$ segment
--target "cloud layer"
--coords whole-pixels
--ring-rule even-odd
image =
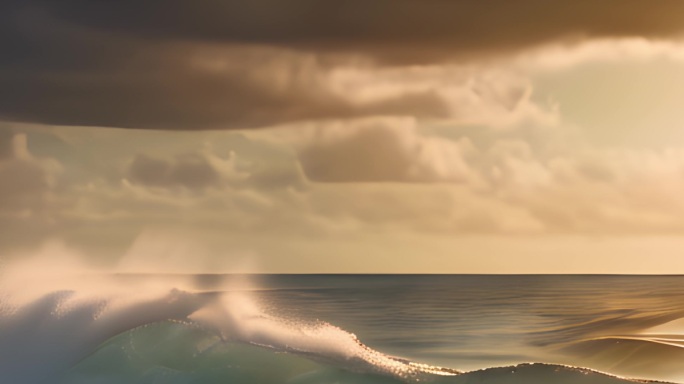
[[[354,0],[325,4],[318,1],[85,1],[9,0],[0,9],[0,151],[0,252],[51,241],[108,254],[126,248],[146,233],[161,233],[153,242],[176,249],[171,240],[196,237],[210,259],[230,254],[263,254],[275,271],[293,270],[292,257],[309,269],[362,267],[371,254],[376,265],[396,265],[394,258],[408,257],[418,264],[429,254],[433,262],[468,261],[469,251],[508,253],[474,237],[529,243],[527,260],[542,260],[534,245],[558,237],[618,239],[684,235],[684,207],[679,196],[684,188],[684,137],[681,133],[683,25],[684,2],[665,0],[549,3],[541,0],[504,1]]]
[[[392,94],[374,88],[342,95],[335,81],[341,70],[348,74],[357,71],[389,80],[392,73],[378,68],[438,65],[446,62],[477,63],[479,59],[509,55],[542,44],[584,41],[588,39],[636,37],[666,39],[679,36],[684,29],[678,15],[684,11],[684,5],[675,0],[635,1],[574,1],[563,5],[539,0],[480,2],[475,1],[407,0],[346,1],[334,4],[308,0],[261,0],[254,2],[202,0],[189,3],[182,1],[80,1],[10,0],[0,5],[0,45],[5,53],[0,60],[0,117],[6,120],[38,122],[48,124],[170,129],[245,128],[324,118],[341,118],[380,115],[407,115],[442,119],[454,115],[452,95],[415,85]],[[514,89],[498,93],[502,106],[513,107],[524,92]],[[408,76],[409,70],[396,72],[395,80]],[[461,111],[471,108],[468,103],[460,104]]]
[[[375,119],[342,124],[326,124],[320,125],[312,141],[300,151],[300,162],[307,177],[312,181],[329,182],[381,182],[385,181],[404,182],[466,182],[471,176],[470,171],[465,159],[471,147],[468,141],[455,142],[438,138],[431,138],[421,135],[414,119]]]

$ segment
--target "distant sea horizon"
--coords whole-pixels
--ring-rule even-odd
[[[280,383],[321,384],[334,383],[468,383],[472,382],[511,383],[525,382],[612,383],[634,380],[684,381],[684,281],[683,275],[563,274],[365,274],[219,273],[187,274],[178,273],[115,273],[82,277],[82,284],[109,282],[116,287],[132,287],[143,293],[150,287],[174,287],[161,295],[122,307],[92,300],[69,305],[74,292],[56,291],[1,317],[0,350],[7,358],[0,362],[0,379],[26,383],[154,383]]]

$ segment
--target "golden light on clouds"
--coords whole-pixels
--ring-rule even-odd
[[[202,266],[230,269],[240,254],[254,260],[256,272],[327,272],[664,273],[663,263],[682,273],[684,266],[673,264],[684,237],[684,170],[683,101],[684,31],[675,16],[680,3],[660,1],[647,7],[634,1],[596,5],[550,6],[531,0],[487,14],[476,24],[457,13],[483,10],[476,3],[427,1],[422,4],[403,0],[398,3],[376,2],[377,11],[386,15],[383,22],[356,12],[366,6],[356,1],[338,5],[339,19],[311,5],[311,14],[266,1],[265,9],[229,2],[220,7],[209,1],[195,6],[232,21],[176,19],[189,5],[169,2],[168,16],[153,27],[126,22],[109,6],[41,5],[31,8],[12,3],[1,20],[8,18],[41,24],[30,31],[8,25],[5,40],[21,42],[35,50],[52,47],[41,61],[19,50],[14,60],[0,60],[0,118],[0,252],[17,255],[53,241],[92,256],[99,263],[114,265],[146,233],[202,245]],[[525,12],[540,7],[550,12],[544,21]],[[143,15],[152,10],[142,3],[132,7]],[[648,248],[651,259],[638,256]],[[82,33],[88,29],[98,44]]]

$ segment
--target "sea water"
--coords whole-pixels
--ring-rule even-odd
[[[47,383],[202,383],[266,384],[287,383],[313,384],[358,383],[615,383],[640,380],[684,381],[684,276],[514,275],[133,275],[81,276],[78,280],[108,281],[110,287],[135,287],[137,292],[152,287],[161,294],[127,300],[136,295],[123,289],[95,295],[84,295],[76,290],[56,290],[17,304],[7,297],[0,313],[0,383],[34,384]]]

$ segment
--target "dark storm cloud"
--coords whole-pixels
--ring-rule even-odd
[[[449,44],[454,49],[488,49],[531,44],[564,35],[578,33],[601,36],[618,35],[637,35],[662,36],[682,31],[681,15],[684,11],[684,4],[677,0],[604,0],[599,2],[591,0],[559,1],[535,0],[512,1],[508,0],[356,0],[334,1],[310,0],[208,0],[190,1],[182,0],[114,1],[64,0],[58,2],[46,1],[42,4],[59,17],[76,24],[140,36],[168,39],[188,39],[312,46],[329,49],[350,49],[379,48],[374,44],[405,45],[415,43],[422,45]]]
[[[317,69],[295,65],[284,69],[294,81],[279,89],[270,82],[253,78],[263,63],[256,62],[224,72],[201,70],[191,61],[193,53],[205,46],[224,46],[226,50],[247,46],[275,47],[273,52],[294,50],[315,56],[322,69],[345,55],[364,55],[385,64],[427,63],[446,58],[466,58],[474,55],[506,52],[568,36],[629,36],[668,37],[683,30],[684,2],[673,0],[637,1],[633,0],[571,1],[525,0],[521,1],[375,0],[316,1],[312,0],[149,0],[145,1],[45,0],[4,0],[0,6],[0,119],[70,125],[98,125],[123,127],[192,129],[252,127],[306,119],[348,117],[398,113],[441,117],[445,111],[440,99],[431,93],[399,95],[393,100],[357,106],[327,91],[323,85],[311,79],[300,80]],[[240,52],[226,60],[238,60]]]
[[[298,120],[334,117],[349,117],[379,114],[411,113],[417,115],[444,116],[444,103],[431,92],[414,93],[356,106],[326,89],[317,77],[328,66],[282,50],[231,45],[225,48],[196,42],[150,40],[143,35],[131,35],[74,23],[59,17],[57,10],[49,11],[44,8],[17,7],[2,16],[2,44],[7,55],[0,55],[0,119],[63,125],[83,125],[140,128],[182,129],[241,128],[277,124]],[[205,55],[211,60],[215,52],[220,56],[217,60],[230,64],[225,68],[207,68],[201,61]],[[274,84],[278,78],[286,78],[286,85],[278,87]],[[264,69],[268,62],[275,63]]]

